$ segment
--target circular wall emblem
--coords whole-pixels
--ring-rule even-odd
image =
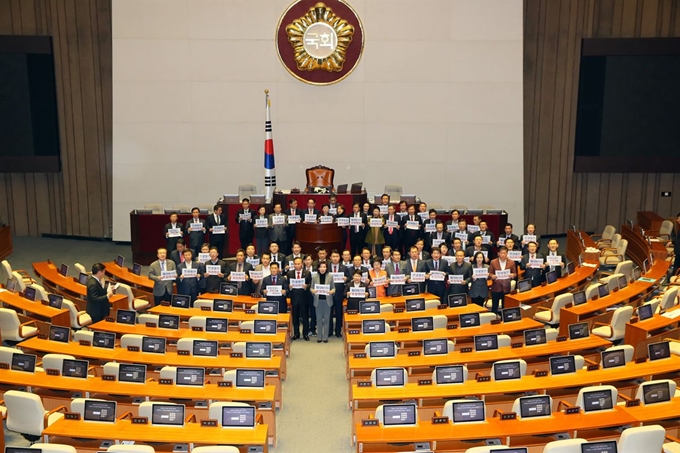
[[[364,33],[360,19],[354,10],[342,0],[326,0],[322,3],[315,0],[298,0],[288,7],[279,21],[276,34],[277,52],[281,61],[290,74],[299,80],[316,85],[326,85],[338,82],[347,77],[359,63],[363,50]]]

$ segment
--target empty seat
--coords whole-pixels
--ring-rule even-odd
[[[447,316],[443,315],[434,315],[433,318],[433,323],[434,329],[446,329],[448,320]]]
[[[585,407],[584,402],[584,394],[592,392],[610,392],[611,399],[612,405],[612,409],[598,409],[601,410],[613,410],[613,407],[616,406],[616,402],[618,397],[618,391],[615,386],[609,385],[600,385],[598,386],[589,386],[581,388],[577,396],[575,406],[581,407],[582,411]]]
[[[468,371],[467,366],[462,366],[462,382],[463,384],[466,380],[467,382],[468,375]],[[451,385],[449,384],[437,384],[437,370],[435,369],[432,374],[432,382],[438,385]]]
[[[163,204],[155,203],[148,203],[144,205],[144,209],[151,209],[153,214],[162,214],[164,213],[164,209],[162,205]]]
[[[619,263],[626,260],[625,256],[627,248],[628,242],[626,239],[621,239],[616,248],[610,249],[603,249],[602,254],[600,257],[600,264],[603,266],[609,266],[614,267]]]
[[[628,428],[623,431],[618,442],[618,453],[660,452],[664,443],[666,430],[661,426],[657,425],[644,426]]]
[[[580,444],[587,443],[586,439],[575,438],[577,439],[568,439],[553,441],[546,444],[543,450],[543,453],[581,453],[581,449]]]
[[[535,319],[546,324],[553,325],[558,325],[560,321],[560,317],[561,309],[573,302],[573,294],[569,292],[567,293],[561,294],[555,297],[550,308],[543,307],[539,307],[534,316]]]
[[[251,198],[253,194],[257,194],[257,186],[254,184],[241,184],[238,186],[239,198],[241,200],[244,198]]]
[[[29,285],[35,283],[35,282],[26,271],[22,270],[13,269],[10,264],[7,260],[3,260],[0,264],[2,268],[4,274],[1,283],[5,283],[10,277],[14,276],[16,278],[18,275],[18,281],[22,281],[24,285]]]
[[[610,247],[612,239],[616,233],[616,228],[612,225],[606,225],[601,234],[596,234],[591,236],[592,240],[596,240],[597,248]]]
[[[370,379],[374,387],[380,385],[377,381],[377,375],[382,368],[376,368],[371,371]],[[402,374],[401,378],[401,382],[406,383],[408,380],[408,374],[405,368],[400,368]],[[396,370],[396,368],[389,368],[389,370]]]
[[[41,435],[46,426],[49,426],[56,421],[63,418],[63,414],[57,411],[66,409],[62,406],[50,411],[46,411],[39,395],[13,390],[8,390],[4,395],[5,405],[7,409],[6,427],[11,431],[17,432],[23,435],[30,440],[37,440]]]
[[[633,360],[634,351],[634,347],[632,345],[622,344],[623,345],[612,346],[604,350],[606,351],[603,352],[609,352],[613,351],[622,350],[624,351],[624,358],[626,363],[627,363]]]
[[[48,353],[43,356],[42,361],[42,367],[46,370],[50,369],[53,370],[57,370],[61,373],[63,366],[63,360],[73,360],[76,358],[73,356],[64,354]]]
[[[62,444],[54,443],[33,443],[30,448],[35,449],[40,449],[42,453],[76,453],[77,451],[75,447],[71,445]]]
[[[0,335],[4,341],[20,342],[28,338],[37,335],[38,331],[37,324],[33,320],[21,323],[16,312],[12,309],[0,308]]]
[[[173,206],[172,210],[181,214],[190,214],[191,212],[191,207],[188,205],[175,205],[177,206]]]
[[[604,338],[610,341],[617,341],[623,338],[625,333],[625,326],[630,320],[634,311],[632,306],[625,306],[616,309],[609,324],[606,324],[595,322],[591,331],[594,334]]]
[[[83,265],[79,263],[75,263],[74,267],[78,270],[79,273],[89,274],[88,273],[86,269]]]
[[[614,289],[619,287],[618,282],[619,277],[625,276],[622,274],[614,273],[612,274],[601,279],[600,278],[600,283],[608,286],[609,291],[611,294],[614,290]]]
[[[403,192],[402,186],[397,184],[386,184],[384,187],[384,193],[390,196],[390,200],[393,202],[400,199],[401,195]]]
[[[450,211],[457,210],[461,213],[459,214],[465,214],[468,210],[468,206],[460,204],[452,204],[450,207]]]
[[[118,283],[118,287],[116,293],[126,296],[128,301],[128,309],[137,311],[144,310],[150,307],[151,303],[147,300],[143,299],[136,299],[133,292],[131,287],[129,285],[122,283]]]
[[[85,311],[78,311],[74,303],[68,300],[64,299],[62,305],[62,307],[69,310],[70,322],[72,328],[79,329],[88,325],[92,323],[92,319],[90,315]]]
[[[192,449],[192,453],[239,453],[239,449],[235,446],[217,445],[212,446],[206,446],[196,447]],[[213,403],[216,404],[227,404],[225,403]],[[235,402],[230,404],[236,404]]]
[[[664,311],[668,310],[676,305],[678,301],[678,287],[669,287],[666,291],[657,298],[652,300],[659,300],[658,311],[664,310]]]
[[[121,348],[126,349],[129,347],[135,347],[141,350],[143,337],[142,335],[134,334],[123,334],[120,339],[120,344]]]
[[[118,453],[156,453],[153,447],[149,445],[128,445],[118,444],[116,445],[112,445],[108,447],[107,452]]]
[[[36,290],[36,294],[35,301],[46,301],[48,300],[48,296],[46,291],[43,286],[40,285],[36,283],[32,284],[28,286]]]
[[[519,371],[520,375],[515,378],[519,378],[526,375],[527,365],[525,360],[521,359],[511,359],[509,360],[502,360],[494,362],[492,366],[491,373],[492,380],[495,380],[496,370],[499,366],[510,363],[519,362]]]

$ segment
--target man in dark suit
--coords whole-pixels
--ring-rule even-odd
[[[445,231],[443,222],[437,221],[435,228],[435,232],[426,234],[424,238],[424,246],[425,250],[432,250],[432,247],[438,247],[443,243],[450,247],[451,241],[451,235]]]
[[[302,332],[305,341],[309,341],[309,323],[308,306],[309,298],[308,289],[311,282],[311,273],[303,268],[303,261],[301,257],[297,257],[293,259],[293,266],[286,274],[289,284],[289,293],[292,309],[293,335],[292,340],[296,340],[300,338],[300,320],[302,323]],[[304,280],[303,288],[292,288],[292,280]]]
[[[402,217],[401,223],[402,239],[401,243],[405,252],[409,251],[411,246],[414,246],[421,233],[421,227],[422,223],[420,217],[415,214],[415,206],[412,205],[408,207],[408,214]],[[409,228],[408,222],[414,222],[413,227]]]
[[[245,250],[249,244],[253,243],[254,231],[253,217],[256,215],[250,208],[250,201],[247,197],[242,200],[242,208],[236,213],[236,221],[239,225],[239,237],[241,244],[241,248]]]
[[[166,249],[169,253],[176,249],[176,244],[178,240],[183,238],[184,233],[183,226],[178,220],[178,214],[173,212],[170,216],[170,222],[166,224],[164,228],[164,232],[166,240]],[[171,228],[172,230],[179,229],[179,235],[171,237],[170,232]]]
[[[418,255],[418,250],[416,246],[412,246],[409,251],[409,258],[406,262],[405,272],[409,277],[407,280],[410,282],[410,278],[411,274],[415,272],[421,273],[425,271],[425,261],[421,260]],[[418,283],[420,293],[423,293],[425,285],[424,283]]]
[[[361,219],[361,225],[350,225],[349,227],[350,251],[352,256],[359,255],[363,246],[364,238],[364,233],[367,223],[367,219],[365,215],[360,212],[360,207],[358,203],[353,203],[352,212],[349,216],[351,218],[353,217]]]
[[[537,245],[534,241],[528,243],[528,252],[522,258],[519,265],[520,269],[524,270],[524,279],[531,279],[532,288],[540,285],[543,279],[543,268],[546,266],[543,264],[539,267],[530,267],[530,259],[539,259],[543,262],[544,256],[537,252]]]
[[[431,249],[431,259],[427,260],[424,266],[426,274],[427,286],[427,292],[436,295],[442,300],[446,292],[446,281],[449,270],[448,264],[445,260],[441,259],[441,251],[438,246]],[[444,280],[440,281],[431,279],[432,272],[437,272],[444,273]]]
[[[383,233],[385,241],[385,245],[390,246],[392,250],[400,248],[401,244],[400,218],[396,215],[394,206],[390,204],[387,208],[387,214],[383,216],[384,220],[384,227]],[[396,222],[396,226],[391,226],[387,224],[392,222]]]
[[[424,239],[420,238],[418,238],[415,244],[416,249],[417,247],[418,255],[418,259],[425,261],[429,259],[430,259],[430,255],[428,251],[424,248],[425,243]]]
[[[498,314],[501,307],[503,309],[504,295],[510,292],[511,286],[511,281],[517,277],[517,269],[515,263],[507,258],[507,250],[505,247],[501,247],[498,253],[498,257],[490,262],[489,269],[489,274],[493,282],[491,286],[492,300],[492,307],[491,311]],[[497,272],[509,270],[509,278],[498,278]]]
[[[92,267],[92,272],[87,282],[87,300],[86,311],[92,319],[93,323],[104,320],[109,314],[110,310],[109,298],[113,295],[113,288],[111,284],[105,289],[103,285],[103,279],[105,275],[105,266],[101,263],[95,263]]]
[[[183,262],[184,258],[183,253],[186,248],[184,239],[181,238],[176,241],[175,249],[170,252],[170,258],[175,264],[177,266]]]
[[[301,211],[298,207],[298,200],[294,198],[289,201],[289,208],[284,213],[288,216],[301,216]],[[288,238],[288,250],[292,250],[293,242],[296,237],[296,223],[289,223],[288,226],[287,236]]]
[[[279,246],[279,250],[284,257],[287,253],[288,241],[287,232],[288,234],[287,219],[287,215],[282,212],[282,208],[280,203],[276,203],[274,206],[274,212],[269,215],[269,222],[270,227],[269,232],[269,237],[270,243],[277,243]],[[281,263],[283,260],[283,256],[279,259],[275,260]],[[276,224],[275,221],[281,223]]]
[[[227,272],[227,266],[225,262],[218,257],[218,248],[213,246],[209,251],[210,259],[204,263],[205,275],[204,273],[205,283],[205,293],[218,293],[220,289],[220,285],[224,280],[225,275]],[[219,270],[217,273],[209,272],[208,266],[219,266]]]
[[[238,290],[238,295],[251,295],[254,291],[252,282],[249,275],[250,271],[254,270],[252,265],[245,260],[245,252],[242,248],[236,251],[236,262],[229,264],[227,280],[231,282],[231,272],[245,272],[245,282],[235,282]]]
[[[192,261],[193,252],[189,249],[185,249],[183,253],[184,261],[177,268],[178,275],[177,282],[177,288],[178,294],[189,295],[191,298],[191,307],[197,298],[200,290],[204,288],[205,280],[203,276],[205,272],[203,265]],[[190,270],[194,268],[197,272],[195,277],[185,276],[184,270]]]
[[[331,253],[330,258],[330,262],[328,265],[328,270],[335,286],[335,292],[333,295],[333,305],[331,308],[331,318],[330,322],[329,335],[335,334],[337,338],[342,338],[343,302],[345,286],[346,282],[350,279],[349,277],[348,269],[340,263],[340,255],[338,251],[334,249]],[[332,273],[343,274],[343,281],[336,283]]]
[[[287,313],[288,311],[286,297],[289,287],[288,281],[285,276],[279,274],[279,266],[277,262],[271,262],[270,267],[270,275],[265,277],[262,282],[262,288],[261,292],[265,295],[268,301],[275,301],[279,303],[279,313]],[[269,286],[281,286],[281,296],[269,296],[267,288]]]
[[[286,270],[287,271],[293,268],[292,264],[295,258],[300,258],[304,260],[304,255],[301,251],[301,244],[295,240],[292,245],[292,253],[285,257],[283,265]]]
[[[515,245],[518,245],[520,242],[518,236],[513,233],[513,227],[512,223],[506,223],[504,227],[504,233],[499,236],[498,243],[499,247],[505,244],[505,240],[509,238],[513,240]]]
[[[549,251],[546,257],[546,261],[544,269],[544,272],[556,271],[556,277],[559,278],[562,276],[562,273],[565,266],[565,257],[558,252],[559,242],[555,239],[551,239],[548,243],[548,247]],[[550,265],[550,261],[559,258],[560,265]],[[549,258],[551,257],[558,257],[556,258]]]
[[[387,274],[388,282],[388,286],[386,290],[386,295],[390,296],[394,294],[400,294],[402,285],[391,284],[389,280],[391,279],[393,275],[406,275],[405,269],[406,267],[406,262],[401,261],[401,254],[399,250],[392,250],[392,258],[385,266],[385,270]]]
[[[210,247],[216,247],[218,251],[218,257],[221,259],[223,255],[223,251],[227,226],[227,219],[222,213],[222,207],[216,204],[213,209],[214,210],[212,215],[208,215],[206,222],[206,227],[210,234]],[[216,226],[224,226],[224,233],[214,233],[213,231]]]
[[[160,247],[157,251],[157,260],[151,263],[148,276],[154,283],[153,292],[155,305],[159,305],[163,301],[170,301],[173,293],[173,287],[174,279],[166,280],[162,280],[161,277],[163,271],[176,271],[176,265],[174,261],[166,259],[167,257],[167,250]]]
[[[484,261],[487,265],[490,261],[490,248],[487,244],[483,244],[483,238],[480,236],[475,236],[474,239],[473,244],[467,247],[465,254],[467,256],[472,260],[475,254],[479,252],[484,253],[485,257]]]
[[[473,273],[472,264],[464,262],[465,254],[462,250],[458,250],[455,255],[456,260],[449,265],[449,280],[451,275],[457,275],[462,276],[462,283],[456,284],[450,283],[448,294],[468,294],[468,286],[472,279]]]
[[[191,212],[193,216],[185,223],[185,230],[189,236],[189,248],[194,252],[193,255],[198,256],[201,246],[204,242],[204,238],[206,230],[206,225],[205,221],[199,217],[200,211],[198,207],[193,207]]]
[[[359,310],[359,301],[364,300],[368,297],[368,283],[362,281],[362,271],[354,271],[352,275],[352,279],[346,283],[344,291],[344,296],[347,300],[347,310]],[[351,297],[351,287],[358,288],[363,288],[363,296],[358,298],[356,297]]]

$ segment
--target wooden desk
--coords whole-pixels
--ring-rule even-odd
[[[442,315],[447,316],[448,321],[452,322],[457,320],[461,314],[488,312],[488,310],[475,304],[469,304],[463,307],[451,307],[444,309],[435,308],[422,311],[404,311],[399,313],[391,312],[385,312],[373,314],[349,314],[345,313],[344,320],[345,330],[360,327],[362,321],[374,318],[385,319],[390,325],[397,326],[410,327],[412,318],[416,317]],[[378,298],[383,303],[389,303],[383,301],[390,298]]]
[[[665,260],[668,255],[668,252],[663,242],[652,241],[651,246],[644,237],[642,237],[639,231],[634,229],[627,225],[622,225],[621,230],[621,236],[628,241],[628,246],[625,254],[631,258],[642,270],[643,266],[643,262],[650,257],[650,254],[654,256],[655,262]]]
[[[11,230],[9,226],[2,226],[0,229],[0,260],[3,260],[7,257],[12,254],[13,250],[13,244],[12,239]]]
[[[41,262],[32,263],[33,270],[42,280],[43,285],[46,290],[54,292],[63,296],[67,299],[72,301],[77,306],[79,310],[85,310],[87,295],[87,288],[76,281],[71,277],[65,277],[59,274],[57,267],[51,262],[45,261]],[[125,295],[115,294],[109,300],[112,312],[118,309],[128,309],[128,299]]]
[[[131,272],[129,268],[120,268],[114,261],[104,262],[106,274],[115,281],[124,283],[130,286],[135,297],[147,296],[153,303],[153,292],[154,282],[149,277],[142,275],[137,275]]]
[[[205,300],[213,300],[217,299],[222,300],[232,300],[234,310],[241,309],[250,309],[253,305],[257,304],[262,301],[266,301],[264,297],[255,298],[251,296],[245,295],[239,295],[235,296],[212,293],[203,293],[198,296],[198,299]],[[289,300],[287,300],[288,312],[291,312],[291,306]]]
[[[672,318],[658,314],[656,314],[651,318],[633,323],[627,323],[625,330],[624,343],[634,346],[635,350],[634,358],[647,356],[647,344],[661,341],[665,338],[670,337],[676,338],[680,333],[680,317]],[[669,313],[679,313],[680,307],[676,305],[666,312]]]
[[[60,419],[45,429],[42,434],[44,442],[53,442],[60,437],[102,440],[106,439],[118,442],[126,440],[141,443],[190,443],[190,450],[196,445],[238,445],[261,446],[264,452],[268,452],[268,426],[264,424],[259,424],[253,429],[241,429],[216,427],[212,428],[203,427],[198,423],[187,423],[182,427],[169,427],[132,424],[130,420],[117,420],[114,424],[102,423],[90,423],[78,420],[72,420]]]
[[[180,316],[181,321],[185,321],[194,316],[201,316],[217,318],[225,318],[231,321],[237,322],[250,321],[257,319],[276,319],[278,328],[282,330],[290,324],[291,312],[276,315],[260,314],[257,313],[249,314],[242,310],[235,310],[232,312],[208,311],[197,308],[181,308],[159,305],[149,309],[148,312],[154,314],[166,314]]]
[[[579,263],[579,256],[585,261],[599,261],[599,251],[590,253],[585,251],[587,247],[597,248],[596,242],[583,230],[575,232],[571,229],[567,231],[567,250],[566,254],[568,260],[575,263]]]
[[[665,219],[654,212],[650,211],[638,211],[637,216],[637,225],[644,229],[646,233],[648,232],[650,233],[646,235],[657,235]]]
[[[69,310],[63,308],[59,309],[44,305],[39,301],[31,301],[22,297],[17,293],[12,293],[0,288],[0,300],[4,305],[12,308],[17,311],[23,311],[27,317],[36,320],[41,332],[47,334],[49,331],[49,325],[65,326],[70,328],[70,315]]]

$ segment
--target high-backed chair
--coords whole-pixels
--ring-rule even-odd
[[[205,316],[191,316],[188,321],[190,331],[191,329],[192,331],[194,327],[201,328],[201,330],[205,331],[206,327],[206,323],[207,317]]]
[[[3,260],[0,264],[4,272],[2,283],[4,284],[9,277],[14,276],[19,276],[18,280],[23,281],[25,285],[29,285],[35,283],[35,280],[31,278],[29,274],[25,270],[21,270],[13,269],[10,264],[7,260]]]
[[[164,209],[161,203],[148,203],[144,205],[144,209],[151,209],[153,214],[162,214],[164,213]]]
[[[141,350],[143,339],[143,335],[133,334],[123,334],[120,339],[120,345],[122,349],[126,349],[130,346],[139,348]]]
[[[254,184],[240,184],[238,187],[239,199],[241,200],[244,198],[251,198],[253,194],[257,194],[257,186]]]
[[[193,354],[193,347],[194,341],[208,341],[203,338],[195,338],[179,338],[176,345],[177,351],[183,350],[181,351],[189,351],[190,354]]]
[[[394,306],[393,304],[389,304],[385,303],[387,304],[381,304],[380,307],[380,313],[389,313],[394,312]]]
[[[376,368],[371,371],[370,380],[371,381],[373,386],[377,386],[377,382],[376,380],[377,372],[382,368]],[[406,383],[407,381],[408,383],[408,374],[405,368],[401,368],[402,374],[402,382]],[[389,368],[392,369],[394,368]]]
[[[104,375],[108,375],[115,376],[117,380],[119,373],[120,363],[116,362],[106,362],[102,367],[102,371]]]
[[[581,453],[581,449],[580,445],[584,443],[588,443],[586,439],[577,438],[575,439],[568,439],[553,441],[546,444],[543,450],[543,453]]]
[[[497,319],[496,314],[494,313],[480,313],[480,325],[490,324],[493,320]]]
[[[42,301],[46,301],[48,300],[48,296],[46,291],[43,286],[40,285],[36,283],[32,284],[28,286],[36,290],[36,294],[35,301],[37,302]]]
[[[115,444],[117,445],[112,445],[105,451],[115,453],[155,453],[155,449],[149,445],[140,445],[142,444],[135,445],[131,445]],[[192,452],[195,450],[193,448]]]
[[[539,321],[549,325],[558,325],[560,321],[560,317],[561,309],[570,303],[573,303],[573,294],[569,292],[567,293],[561,294],[555,297],[550,308],[544,307],[539,307],[535,313],[534,318]]]
[[[162,379],[170,379],[174,382],[176,379],[177,366],[163,366],[160,371],[158,376]]]
[[[585,291],[586,299],[587,300],[591,300],[595,297],[594,296],[598,295],[598,287],[602,284],[598,283],[593,283],[587,287]]]
[[[364,348],[364,352],[366,353],[369,358],[371,357],[370,344],[366,344]],[[395,346],[395,354],[398,354],[399,347],[397,346]]]
[[[625,276],[627,281],[631,282],[634,278],[633,272],[634,266],[634,262],[630,260],[625,260],[618,263],[615,268],[613,272],[600,272],[600,276],[602,277],[615,274],[621,274]]]
[[[306,180],[306,189],[312,189],[318,187],[334,188],[334,170],[325,166],[319,165],[314,167],[308,168],[305,170]]]
[[[85,410],[85,403],[87,400],[94,401],[107,401],[103,399],[87,398],[72,398],[70,405],[70,412],[79,413],[83,417]]]
[[[64,444],[50,443],[33,443],[30,448],[35,449],[40,449],[42,453],[76,453],[77,451],[75,447],[71,445]]]
[[[628,428],[623,431],[618,442],[618,453],[660,452],[664,443],[666,430],[661,426],[657,425],[644,426]]]
[[[450,211],[457,210],[462,214],[465,214],[468,210],[468,206],[460,204],[452,204],[450,207]]]
[[[27,338],[37,335],[38,331],[38,327],[34,320],[23,323],[21,323],[18,317],[17,312],[11,309],[0,308],[0,336],[5,341],[19,342],[24,340]]]
[[[433,315],[433,323],[434,329],[446,329],[448,320],[447,316],[443,315]]]
[[[612,274],[600,279],[600,283],[602,284],[606,284],[608,287],[610,293],[612,293],[614,289],[614,288],[618,288],[618,278],[624,276],[624,274],[614,273]]]
[[[626,260],[625,256],[627,248],[628,242],[626,239],[621,239],[621,240],[615,249],[608,250],[604,248],[600,257],[600,264],[603,266],[615,266],[619,263]]]
[[[617,388],[611,385],[599,385],[597,386],[589,386],[581,388],[577,396],[575,405],[583,409],[584,407],[584,393],[587,393],[595,391],[609,391],[611,394],[611,399],[613,407],[615,408],[618,396],[618,392]],[[605,410],[610,410],[609,408]]]
[[[83,265],[79,263],[75,263],[74,266],[79,273],[89,274],[88,273],[88,272],[84,265]]]
[[[190,214],[191,212],[191,206],[187,205],[176,205],[172,207],[173,211],[177,212],[181,214]]]
[[[18,349],[19,348],[12,347],[0,346],[0,363],[11,365],[12,361],[12,358],[15,353],[22,353],[22,350]]]
[[[72,328],[79,329],[88,325],[92,323],[92,319],[90,315],[85,311],[78,311],[74,303],[69,300],[63,299],[62,307],[69,310],[70,322]]]
[[[467,366],[462,365],[462,380],[463,384],[466,380],[467,382],[468,375],[468,371]],[[435,385],[437,382],[436,369],[432,374],[432,381]],[[452,384],[436,384],[439,385],[454,385]]]
[[[128,309],[138,311],[144,310],[150,307],[151,303],[147,300],[143,299],[136,299],[133,292],[131,287],[124,283],[118,283],[118,287],[116,293],[126,296],[128,303]]]
[[[138,315],[138,323],[144,326],[148,323],[152,323],[156,325],[157,327],[159,324],[159,315],[155,314],[147,313],[143,313]]]
[[[633,360],[634,351],[634,347],[631,345],[623,344],[615,346],[612,346],[604,350],[606,351],[603,352],[609,352],[619,350],[623,350],[624,352],[624,358],[626,363],[627,363]]]
[[[594,334],[604,338],[610,341],[618,341],[624,337],[626,324],[630,321],[634,310],[632,306],[623,306],[615,310],[613,315],[609,324],[595,322],[591,331]]]
[[[384,193],[390,196],[390,199],[393,203],[399,200],[403,191],[402,186],[397,184],[386,184],[384,187]]]
[[[4,399],[7,410],[6,427],[11,431],[17,432],[21,434],[29,440],[33,441],[39,439],[44,429],[63,417],[63,413],[57,412],[66,409],[63,405],[48,412],[44,407],[40,396],[35,394],[13,390],[10,390],[4,393]]]
[[[63,366],[63,360],[74,360],[75,356],[64,354],[48,353],[43,356],[42,361],[42,367],[46,370],[50,369],[53,370],[57,370],[61,373]]]
[[[601,234],[595,234],[590,237],[596,241],[598,248],[610,247],[611,241],[613,237],[616,233],[616,228],[612,225],[606,225]]]
[[[82,329],[74,332],[72,336],[72,340],[75,342],[85,341],[90,343],[92,345],[94,332],[90,330]]]
[[[202,211],[207,211],[208,214],[213,214],[213,212],[214,204],[208,203],[200,203],[196,206]]]
[[[507,360],[502,360],[494,362],[492,366],[491,373],[491,377],[493,381],[494,379],[496,366],[508,363],[519,362],[520,368],[520,377],[526,375],[527,367],[526,361],[522,359],[511,359]]]
[[[509,335],[505,334],[500,334],[497,336],[497,340],[499,348],[506,347],[510,347],[511,345],[511,338]]]
[[[213,300],[207,300],[197,299],[194,303],[194,308],[201,310],[204,307],[210,308],[212,311],[213,304]]]
[[[664,310],[668,310],[673,307],[678,303],[678,292],[679,288],[676,286],[672,287],[668,287],[664,293],[660,295],[657,299],[659,300],[658,311]],[[655,298],[651,300],[656,300]]]
[[[479,209],[480,209],[484,211],[484,213],[485,215],[487,210],[492,210],[496,209],[496,207],[492,205],[480,205],[476,208]]]
[[[435,309],[440,305],[443,304],[441,303],[443,302],[438,299],[431,299],[425,301],[425,308],[426,310]]]
[[[661,299],[653,299],[649,301],[641,305],[641,306],[646,305],[644,306],[648,305],[651,306],[652,312],[652,313],[656,313],[660,311],[659,307],[660,305]],[[638,309],[639,311],[639,306]]]
[[[658,237],[666,241],[670,241],[671,239],[671,233],[673,232],[674,226],[673,222],[669,220],[664,220],[662,223],[660,228]]]
[[[12,272],[12,277],[13,279],[16,283],[16,290],[23,293],[28,285],[33,284],[30,282],[26,282],[17,271],[13,271],[15,272]],[[5,284],[7,282],[5,281],[1,283]]]
[[[470,402],[470,400],[460,399],[453,399],[455,400],[450,400],[446,401],[442,411],[442,416],[443,416],[449,417],[449,421],[454,419],[453,415],[453,407],[454,403],[466,402]],[[471,424],[477,422],[467,422]],[[485,408],[484,407],[486,413],[486,406]],[[485,417],[486,419],[486,415],[485,413]]]
[[[663,453],[680,453],[680,442],[677,442],[673,440],[671,442],[665,443],[663,445]]]

